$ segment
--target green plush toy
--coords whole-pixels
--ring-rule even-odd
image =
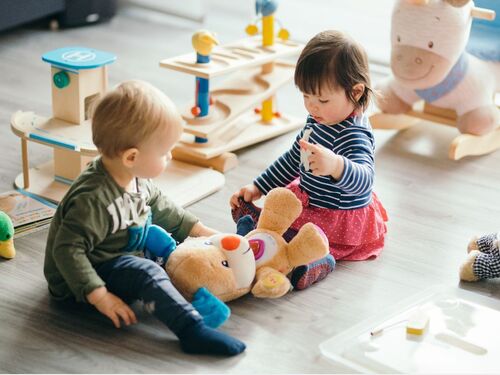
[[[11,220],[9,216],[4,212],[0,210],[0,256],[7,259],[11,259],[15,257],[16,252],[15,251],[13,239],[14,235],[14,228]]]

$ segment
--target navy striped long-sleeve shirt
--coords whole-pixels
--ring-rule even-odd
[[[366,115],[358,115],[347,119],[335,125],[323,125],[316,122],[312,117],[308,117],[306,125],[298,135],[291,148],[281,156],[258,177],[254,180],[254,184],[265,194],[274,188],[287,185],[300,176],[300,188],[309,195],[309,205],[317,207],[346,210],[364,207],[371,203],[374,177],[374,139],[370,123]],[[300,147],[299,142],[308,128],[312,130],[309,139],[310,143],[322,145],[344,158],[344,171],[340,179],[336,180],[331,176],[314,176],[310,171],[306,171],[300,160]]]

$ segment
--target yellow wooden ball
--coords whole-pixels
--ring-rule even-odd
[[[283,28],[279,30],[278,35],[279,38],[285,41],[289,39],[290,35],[289,31],[286,29]]]
[[[245,30],[246,33],[251,36],[256,35],[258,33],[258,29],[256,25],[255,24],[251,24],[247,26]]]

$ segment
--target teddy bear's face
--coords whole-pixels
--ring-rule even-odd
[[[255,259],[248,243],[243,237],[218,235],[210,237],[189,238],[184,242],[169,256],[165,268],[175,286],[186,299],[190,300],[200,287],[205,287],[215,296],[226,302],[239,297],[249,292],[251,284],[255,275]],[[231,243],[226,239],[234,239]]]

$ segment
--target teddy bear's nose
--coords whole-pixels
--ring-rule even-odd
[[[221,244],[224,249],[224,250],[231,251],[236,250],[240,245],[240,240],[238,237],[234,236],[226,236],[221,239]]]

